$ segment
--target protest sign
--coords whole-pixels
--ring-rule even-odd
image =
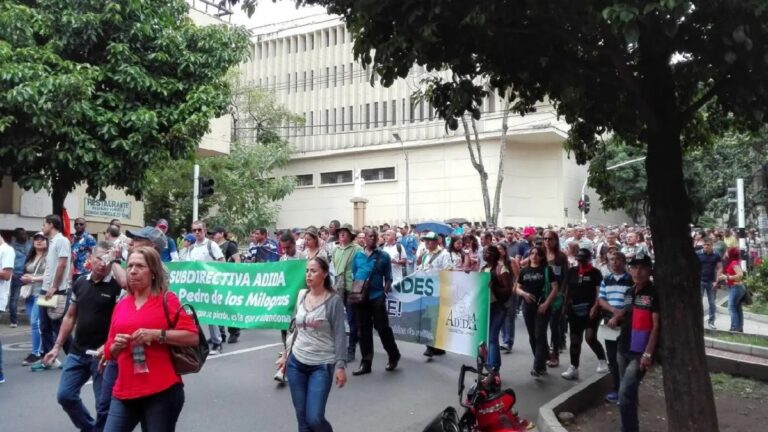
[[[404,278],[400,283],[396,284],[387,299],[387,309],[390,316],[390,324],[397,339],[431,346],[453,352],[472,356],[476,355],[477,346],[488,339],[490,300],[489,273],[470,273],[450,271],[442,271],[430,273],[418,272]]]
[[[246,263],[201,262],[171,262],[166,264],[169,274],[170,289],[179,296],[181,303],[188,303],[194,307],[201,323],[243,328],[278,329],[288,329],[295,308],[298,291],[305,287],[306,260],[293,260],[277,262],[252,264]]]

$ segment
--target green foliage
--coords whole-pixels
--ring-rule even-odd
[[[209,127],[209,119],[226,114],[230,93],[226,72],[247,57],[248,37],[245,30],[222,26],[196,27],[187,16],[187,6],[183,0],[84,0],[80,1],[60,0],[20,1],[0,0],[0,159],[15,162],[2,167],[22,188],[37,190],[45,188],[53,193],[55,212],[67,194],[84,182],[90,195],[104,195],[104,187],[116,186],[139,198],[147,183],[145,173],[151,165],[189,157]]]
[[[746,284],[756,297],[756,302],[768,304],[768,261],[765,261],[759,266],[754,267],[749,273],[746,280]]]
[[[240,239],[246,238],[253,229],[275,224],[279,208],[276,203],[292,192],[295,184],[295,178],[279,176],[279,172],[290,161],[291,149],[288,143],[279,136],[279,128],[285,123],[301,124],[303,120],[278,104],[270,93],[241,86],[236,81],[231,102],[237,140],[232,143],[229,155],[197,159],[201,175],[215,180],[215,192],[212,197],[200,200],[199,215],[211,226],[222,225]],[[167,164],[158,164],[151,171],[151,182],[145,195],[145,216],[148,224],[161,217],[168,219],[174,231],[191,225],[193,160],[180,160]]]
[[[757,168],[768,165],[768,131],[762,130],[756,133],[746,133],[728,132],[710,145],[689,147],[684,157],[684,174],[692,211],[692,220],[703,226],[714,226],[725,213],[731,218],[735,217],[735,206],[725,199],[727,188],[735,186],[735,179],[739,177],[749,179]],[[629,144],[616,137],[607,140],[591,162],[589,169],[589,185],[598,192],[603,208],[611,210],[625,210],[636,222],[647,213],[646,172],[644,163],[637,163],[610,170],[605,169],[622,162],[646,156],[646,151],[640,143]],[[751,181],[745,181],[745,206],[748,214],[756,218],[756,206],[766,198],[755,189]]]

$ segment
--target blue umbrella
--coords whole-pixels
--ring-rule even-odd
[[[440,221],[426,221],[421,223],[415,224],[414,227],[417,232],[431,231],[437,234],[442,234],[448,236],[452,234],[453,230],[451,226]]]

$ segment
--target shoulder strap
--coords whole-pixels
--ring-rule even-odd
[[[400,243],[396,243],[396,248],[399,254],[402,255],[403,251],[403,248],[401,244]]]
[[[212,246],[212,242],[209,238],[209,240],[207,240],[207,246],[208,252],[210,257],[214,260],[216,259],[214,255],[213,256]]]

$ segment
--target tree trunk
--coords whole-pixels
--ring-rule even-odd
[[[52,204],[52,214],[56,215],[61,216],[64,206],[64,202],[69,192],[67,187],[59,182],[53,182],[51,186],[52,186],[51,194]]]
[[[502,120],[498,168],[496,185],[494,197],[493,208],[490,221],[494,226],[498,227],[500,209],[501,193],[504,176],[504,162],[506,146],[506,139],[508,127],[509,107],[509,101],[505,94],[505,101],[503,109],[504,110]]]
[[[690,206],[683,179],[683,163],[680,136],[681,126],[662,115],[658,117],[655,125],[649,125],[648,144],[648,154],[646,162],[648,195],[650,204],[650,225],[653,235],[656,265],[654,272],[654,280],[660,294],[661,306],[661,350],[664,363],[664,383],[669,431],[685,431],[710,432],[719,431],[711,383],[707,367],[703,336],[703,314],[701,306],[699,278],[699,265],[690,240]]]
[[[471,163],[479,175],[480,181],[481,191],[486,219],[486,223],[491,223],[491,214],[490,197],[487,183],[488,175],[484,167],[476,123],[473,118],[472,123],[472,128],[474,132],[474,142],[471,135],[469,126],[465,116],[462,116],[462,123],[465,135],[465,140],[467,144],[470,155]],[[475,147],[473,150],[473,143]]]

